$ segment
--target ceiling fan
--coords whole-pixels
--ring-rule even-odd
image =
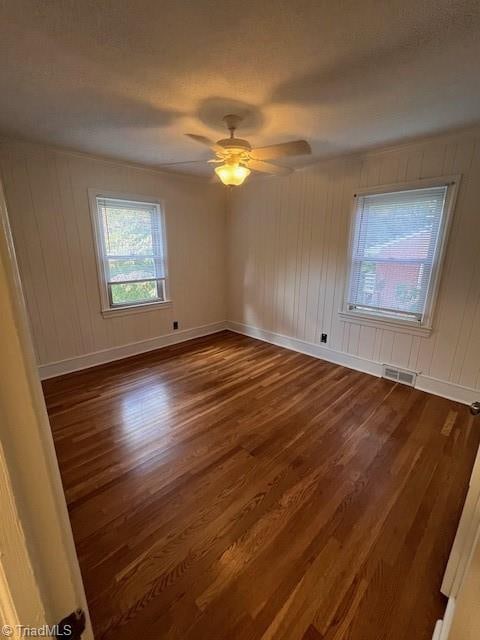
[[[257,148],[252,148],[247,140],[235,137],[235,132],[243,117],[230,113],[223,118],[230,133],[230,137],[214,142],[203,136],[194,134],[185,134],[192,139],[207,146],[214,152],[216,157],[206,162],[220,165],[215,168],[215,172],[223,184],[230,186],[240,186],[251,172],[251,170],[274,175],[282,175],[291,173],[293,169],[266,162],[264,160],[273,160],[281,157],[307,155],[311,153],[310,145],[304,140],[295,141]]]

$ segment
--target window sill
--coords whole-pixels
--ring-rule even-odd
[[[432,332],[432,327],[424,326],[409,321],[398,320],[390,318],[383,318],[373,315],[349,311],[339,311],[340,317],[346,321],[356,324],[375,327],[403,333],[411,334],[426,337],[430,336]]]
[[[172,301],[168,300],[166,301],[158,301],[150,303],[131,305],[106,309],[102,309],[101,313],[104,318],[109,318],[130,315],[148,311],[163,309],[168,309],[172,307]]]

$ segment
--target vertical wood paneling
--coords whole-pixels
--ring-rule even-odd
[[[480,194],[480,184],[478,178],[480,171],[480,155],[473,144],[463,146],[455,157],[454,166],[457,172],[463,174],[462,187],[458,202],[457,215],[454,220],[451,237],[451,251],[447,258],[444,279],[444,288],[441,293],[440,302],[443,313],[439,318],[439,331],[435,337],[435,347],[433,351],[431,365],[432,374],[438,376],[438,372],[449,371],[449,377],[459,378],[459,363],[469,345],[467,338],[471,332],[471,323],[475,309],[475,303],[480,287],[478,280],[479,263],[476,259],[479,253],[478,242],[470,222],[470,211],[477,211]],[[441,349],[437,348],[440,336],[454,334],[460,328],[458,341],[446,343]],[[446,305],[444,299],[447,291],[451,297]],[[455,308],[456,314],[447,311],[451,308]]]
[[[377,329],[373,327],[367,326],[361,326],[360,330],[358,346],[357,355],[364,358],[371,359],[373,354],[375,354],[375,342]]]
[[[311,194],[309,205],[312,212],[312,228],[310,236],[310,257],[308,270],[307,309],[307,314],[305,339],[314,343],[317,329],[317,319],[319,300],[320,283],[322,272],[322,261],[324,236],[322,230],[324,223],[326,190],[323,185],[324,175],[319,178],[312,172],[308,175],[311,186]]]
[[[195,180],[54,150],[39,145],[3,141],[0,145],[0,165],[37,356],[41,365],[164,335],[171,332],[173,319],[179,320],[181,330],[224,320],[226,304],[225,245],[225,193],[217,186]],[[88,195],[89,187],[163,199],[166,211],[172,308],[153,310],[127,316],[103,318],[100,312],[100,300]]]
[[[393,347],[395,336],[395,332],[388,330],[382,330],[381,334],[380,353],[379,351],[380,356],[379,360],[384,363],[394,363],[394,360],[392,359]]]
[[[8,162],[3,171],[5,177],[11,185],[11,199],[23,214],[21,218],[10,220],[12,231],[20,240],[21,247],[15,250],[19,268],[23,272],[31,275],[25,278],[23,284],[25,292],[29,294],[26,298],[27,309],[31,318],[39,318],[38,322],[32,324],[32,335],[37,358],[41,359],[43,355],[43,346],[45,342],[45,333],[36,298],[35,289],[33,278],[39,275],[31,270],[31,266],[33,258],[31,253],[28,249],[29,236],[24,235],[22,220],[27,216],[30,203],[29,193],[20,187],[21,183],[20,175],[25,171],[25,165],[23,158],[19,160],[8,154]]]
[[[407,368],[410,360],[410,355],[412,347],[413,336],[405,333],[395,333],[392,347],[391,360],[403,368]]]
[[[230,296],[229,319],[319,344],[321,332],[327,332],[329,348],[369,359],[414,369],[436,378],[475,388],[480,385],[480,253],[478,246],[480,187],[480,146],[477,142],[479,132],[435,139],[375,153],[321,163],[283,179],[255,180],[233,194],[230,204],[229,262],[231,291],[239,292],[242,287],[241,274],[247,271],[251,246],[256,245],[255,274],[272,267],[272,276],[264,280],[253,277],[238,298]],[[407,333],[343,322],[338,314],[344,291],[349,218],[353,193],[360,187],[388,184],[458,173],[463,174],[442,276],[432,335],[426,338]]]

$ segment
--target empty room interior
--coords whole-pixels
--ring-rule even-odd
[[[479,0],[346,0],[192,1],[4,0],[0,5],[0,318],[0,511],[0,638],[30,635],[91,640],[480,640],[480,37]]]

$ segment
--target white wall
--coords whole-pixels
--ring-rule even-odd
[[[233,328],[252,333],[254,328],[264,330],[259,335],[271,340],[274,333],[318,345],[322,331],[328,334],[328,349],[318,353],[376,372],[372,363],[389,363],[422,372],[419,381],[424,388],[469,402],[473,394],[455,386],[480,389],[480,129],[460,134],[318,164],[284,178],[254,180],[232,193],[229,217],[229,295],[228,316]],[[463,174],[445,262],[432,335],[427,337],[344,321],[337,315],[342,303],[349,218],[353,193],[360,187],[402,182],[457,173]]]
[[[0,143],[0,163],[17,256],[30,318],[39,365],[67,360],[61,367],[42,367],[44,373],[51,374],[127,353],[114,348],[171,334],[173,320],[179,320],[180,331],[225,321],[225,195],[222,189],[197,178],[188,178],[27,143],[4,141]],[[100,312],[100,300],[87,189],[91,187],[159,198],[165,201],[170,273],[170,291],[173,302],[172,308],[151,310],[131,315],[103,318]],[[98,359],[80,357],[100,352]]]

